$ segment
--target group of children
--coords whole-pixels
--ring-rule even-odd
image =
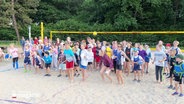
[[[45,76],[51,76],[50,68],[55,69],[55,70],[59,69],[59,73],[58,77],[62,77],[63,71],[72,83],[74,80],[74,76],[79,76],[81,70],[82,77],[82,81],[85,81],[88,77],[88,72],[94,70],[99,70],[103,81],[107,77],[112,84],[113,80],[110,74],[112,71],[116,73],[117,80],[119,84],[124,85],[123,75],[123,71],[129,77],[130,72],[134,73],[134,77],[133,81],[141,82],[141,76],[149,73],[149,63],[152,58],[151,51],[148,45],[143,45],[135,42],[134,47],[131,42],[123,41],[119,43],[117,41],[113,41],[111,44],[105,41],[102,42],[93,40],[88,36],[87,41],[83,40],[80,42],[72,42],[69,36],[66,41],[61,41],[57,38],[56,42],[52,42],[45,37],[44,41],[35,38],[35,42],[25,41],[23,46],[24,64],[25,72],[31,71],[32,67],[30,66],[34,66],[36,73],[41,73],[39,69],[45,68],[46,72]],[[174,41],[172,46],[168,43],[165,48],[162,41],[159,41],[156,47],[156,51],[154,53],[153,64],[155,64],[155,69],[156,81],[161,84],[163,80],[163,71],[170,80],[170,85],[168,88],[172,89],[176,89],[176,92],[172,94],[177,96],[178,92],[178,88],[180,88],[180,92],[179,96],[183,96],[182,91],[182,79],[184,75],[184,65],[182,60],[184,59],[182,54],[180,48],[178,47],[179,43],[178,41]],[[15,45],[10,45],[9,53],[10,53],[13,59],[13,68],[18,69],[18,49],[13,46]],[[173,81],[173,77],[176,83],[174,88]],[[1,56],[1,50],[0,53]]]

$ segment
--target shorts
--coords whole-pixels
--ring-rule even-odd
[[[16,62],[18,62],[18,57],[14,57],[13,60],[14,64]]]
[[[51,64],[52,63],[45,63],[46,70],[48,68],[50,68]]]
[[[74,62],[72,61],[70,62],[66,61],[66,69],[69,69],[74,68]]]
[[[98,64],[99,63],[101,59],[100,56],[96,56],[95,60]]]
[[[141,69],[140,65],[136,64],[134,64],[133,72],[134,71],[140,71]]]
[[[66,70],[66,64],[60,64],[59,66],[59,70]]]
[[[87,69],[87,66],[81,65],[80,64],[80,68],[83,69]]]
[[[123,70],[123,68],[121,64],[120,65],[116,64],[116,70]]]
[[[180,83],[178,84],[182,84],[182,78],[179,77],[181,76],[173,76],[175,77],[175,81],[178,82]]]
[[[24,64],[29,65],[31,65],[31,61],[30,58],[25,58],[24,60]]]
[[[150,62],[150,58],[149,57],[145,57],[145,62],[149,63]]]
[[[77,67],[79,66],[80,62],[79,60],[76,60],[76,63],[74,63],[74,66]]]
[[[125,61],[127,62],[131,62],[126,58]],[[129,59],[131,59],[130,57]]]
[[[172,77],[173,76],[174,66],[172,66],[172,68],[170,70],[170,76]]]
[[[168,65],[168,61],[164,61],[164,67],[166,67],[167,69]]]
[[[91,65],[92,63],[93,62],[88,62],[88,65]]]
[[[36,62],[36,66],[41,67],[41,64],[37,63]]]

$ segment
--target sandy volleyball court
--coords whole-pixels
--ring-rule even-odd
[[[150,73],[142,78],[141,83],[133,82],[133,73],[127,78],[124,74],[125,82],[125,86],[117,85],[117,81],[114,73],[110,74],[113,76],[113,84],[110,84],[107,79],[105,83],[101,79],[99,72],[92,72],[88,73],[89,77],[86,82],[81,82],[82,77],[75,77],[75,82],[70,84],[68,80],[64,75],[60,78],[57,77],[58,73],[53,71],[51,77],[44,77],[44,72],[40,75],[36,75],[32,72],[33,73],[24,73],[22,68],[17,71],[13,70],[6,70],[11,68],[11,61],[6,62],[0,62],[0,90],[1,88],[0,95],[0,104],[184,104],[184,99],[177,96],[170,95],[175,91],[167,89],[169,84],[168,79],[164,80],[164,84],[160,85],[155,83],[154,66],[150,64],[151,66]],[[11,98],[15,96],[17,98]]]

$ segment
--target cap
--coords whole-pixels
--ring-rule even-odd
[[[171,45],[172,44],[168,43],[167,42],[166,47],[171,47]]]
[[[178,58],[182,60],[184,60],[184,56],[182,54],[178,54],[177,56],[176,54],[176,58]]]

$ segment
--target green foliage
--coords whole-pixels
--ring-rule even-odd
[[[31,24],[32,28],[32,36],[39,36],[40,33],[40,22],[44,22],[44,32],[46,36],[49,36],[49,32],[52,30],[77,31],[147,31],[170,30],[183,30],[184,20],[184,0],[41,0],[41,2],[38,0],[17,0],[16,5],[16,15],[18,22],[21,35],[22,36],[28,37],[28,24]],[[156,44],[157,40],[162,40],[165,42],[171,42],[175,40],[179,40],[182,45],[184,44],[183,35],[155,35],[151,34],[147,35],[134,35],[136,34],[128,35],[119,35],[109,34],[93,36],[92,34],[89,36],[99,40],[106,40],[111,41],[116,40],[121,41],[126,40],[136,42],[148,43],[152,45]],[[0,28],[0,35],[4,34],[8,37],[13,37],[7,39],[15,39],[15,36],[9,34],[14,34],[9,25],[4,25],[10,23],[10,17],[8,17],[11,12],[8,8],[9,2],[11,0],[6,0],[7,2],[0,1],[0,15],[2,15],[0,18],[0,26],[3,26],[5,28]],[[89,35],[80,35],[72,34],[72,39],[77,40],[83,39]],[[70,34],[60,35],[53,34],[54,39],[57,37],[64,39]],[[37,22],[39,25],[35,25]],[[12,31],[6,31],[10,29]]]

